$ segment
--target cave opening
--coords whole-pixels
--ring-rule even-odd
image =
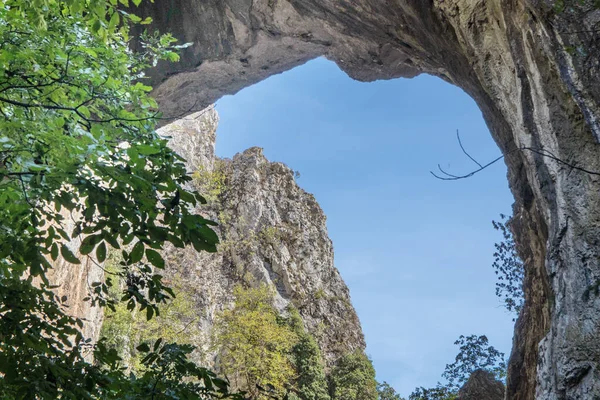
[[[466,180],[448,182],[435,179],[430,173],[439,164],[451,173],[467,173],[477,168],[462,152],[456,137],[457,129],[470,154],[484,164],[501,154],[493,140],[475,102],[462,90],[428,74],[414,78],[362,83],[351,79],[332,62],[319,58],[279,75],[272,76],[231,96],[222,97],[215,106],[220,115],[216,149],[217,157],[230,157],[252,146],[262,147],[268,160],[282,162],[298,172],[296,180],[301,187],[314,195],[327,216],[327,226],[335,249],[335,265],[348,285],[366,337],[367,352],[372,358],[380,381],[387,381],[405,396],[416,386],[434,387],[447,363],[452,362],[457,351],[453,343],[459,335],[486,334],[494,346],[510,356],[514,320],[494,294],[496,278],[492,268],[494,244],[501,239],[490,221],[499,219],[499,213],[510,214],[513,198],[508,188],[505,165],[501,162]]]

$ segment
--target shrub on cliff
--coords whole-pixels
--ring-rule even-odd
[[[296,372],[296,376],[292,391],[299,400],[330,400],[325,371],[320,349],[314,337],[304,329],[300,315],[296,309],[290,307],[288,311],[289,315],[288,319],[288,323],[298,336],[298,341],[292,349],[292,353]]]
[[[330,376],[330,391],[332,400],[378,400],[377,384],[375,377],[375,370],[370,359],[361,350],[357,350],[342,357],[337,363]]]
[[[213,348],[218,351],[218,367],[221,372],[230,378],[237,389],[243,390],[253,399],[266,399],[272,396],[284,397],[295,375],[295,371],[291,356],[293,348],[298,341],[297,335],[280,315],[273,303],[271,288],[264,284],[257,288],[245,289],[238,285],[234,290],[235,301],[232,309],[225,310],[217,316],[214,327]]]
[[[518,316],[523,306],[524,302],[523,282],[524,280],[524,265],[517,252],[511,229],[511,225],[512,217],[507,217],[501,213],[501,221],[492,221],[493,227],[502,234],[502,241],[495,244],[494,260],[493,267],[497,276],[496,290],[496,294],[503,302],[505,307],[509,312],[513,312]]]

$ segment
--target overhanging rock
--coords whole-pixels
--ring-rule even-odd
[[[598,24],[600,14],[579,1],[565,0],[566,9],[558,12],[552,0],[174,0],[143,3],[137,14],[155,18],[153,27],[195,44],[184,51],[181,64],[160,64],[151,73],[156,96],[166,116],[176,117],[200,109],[223,96],[322,55],[334,61],[353,78],[365,81],[413,76],[428,72],[461,87],[476,100],[498,145],[502,148],[509,171],[508,178],[515,199],[516,241],[526,265],[525,308],[517,324],[507,383],[507,399],[590,399],[600,396],[600,299],[600,177],[592,172],[600,171],[599,80]]]

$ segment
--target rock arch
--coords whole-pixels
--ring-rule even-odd
[[[553,0],[164,0],[153,3],[143,2],[137,14],[154,17],[152,28],[171,32],[182,41],[195,43],[183,52],[181,64],[160,64],[150,73],[157,97],[165,116],[177,117],[202,108],[223,96],[319,56],[326,56],[352,77],[364,81],[414,76],[420,73],[431,73],[462,88],[477,101],[493,136],[504,153],[510,186],[515,198],[516,239],[526,264],[526,306],[517,323],[508,379],[507,399],[589,399],[600,396],[600,296],[600,176],[579,171],[572,165],[600,172],[600,94],[598,12],[579,4],[557,14]],[[524,146],[537,151],[518,150]]]

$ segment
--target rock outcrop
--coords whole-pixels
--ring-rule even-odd
[[[208,204],[200,206],[198,212],[220,223],[217,232],[221,241],[218,252],[214,254],[196,252],[192,247],[184,249],[167,248],[162,252],[166,262],[165,275],[182,279],[191,290],[198,314],[193,324],[198,325],[203,336],[198,342],[208,356],[205,362],[211,363],[211,353],[208,346],[211,329],[216,313],[233,305],[233,287],[239,284],[255,286],[265,283],[275,289],[275,304],[282,313],[289,304],[299,310],[306,329],[315,336],[328,366],[332,365],[339,357],[356,349],[364,350],[365,344],[359,320],[351,303],[348,289],[334,265],[332,244],[326,229],[326,217],[313,196],[303,190],[296,184],[293,171],[282,163],[272,163],[265,158],[260,148],[255,147],[238,154],[232,159],[219,159],[214,155],[215,135],[218,119],[216,111],[211,107],[161,128],[160,134],[173,137],[169,145],[185,158],[197,189],[207,198]]]
[[[496,380],[493,374],[484,370],[478,370],[473,372],[463,387],[459,390],[457,400],[503,400],[504,397],[505,388],[501,381]]]
[[[579,399],[600,397],[600,299],[598,290],[600,279],[600,124],[600,68],[598,27],[600,14],[591,0],[345,0],[175,0],[168,2],[143,2],[137,13],[154,18],[156,29],[173,32],[180,40],[194,44],[183,53],[182,64],[161,64],[150,73],[156,88],[154,93],[166,115],[180,115],[200,109],[220,97],[319,56],[329,57],[353,78],[365,81],[413,76],[420,73],[431,73],[464,89],[478,103],[494,138],[505,155],[510,186],[515,197],[514,212],[519,227],[514,235],[526,264],[525,306],[517,324],[507,383],[507,399]]]

